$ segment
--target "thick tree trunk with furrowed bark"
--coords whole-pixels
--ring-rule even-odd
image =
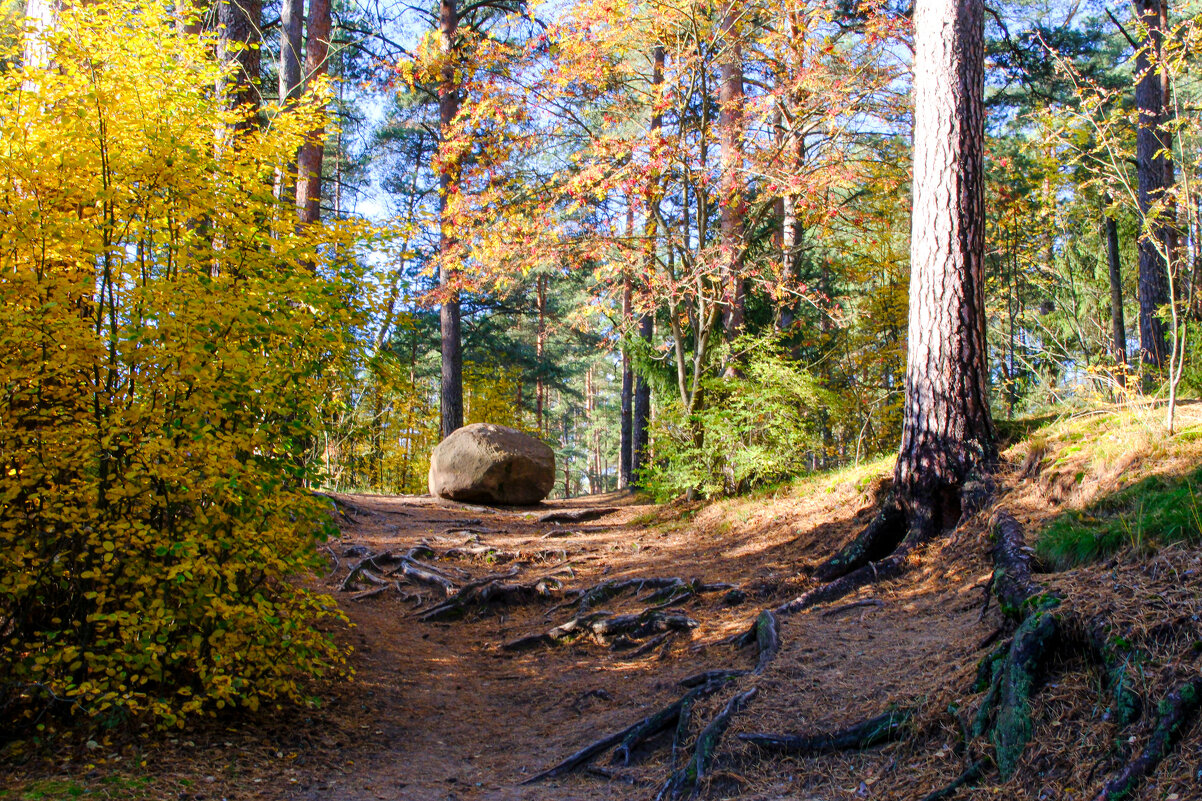
[[[723,291],[726,304],[724,327],[727,338],[731,339],[741,332],[744,322],[745,292],[743,269],[744,234],[743,225],[746,209],[743,193],[743,174],[744,82],[741,45],[736,31],[740,9],[730,0],[723,11],[722,32],[725,39],[725,53],[721,66],[719,139],[722,168],[719,207]]]
[[[260,105],[259,82],[261,72],[259,45],[261,41],[261,0],[220,0],[217,10],[217,20],[220,33],[218,44],[218,58],[223,63],[236,63],[237,67],[233,73],[220,81],[217,88],[219,96],[227,108],[247,107],[256,111]],[[249,127],[252,123],[253,117],[249,114],[242,127]]]
[[[1142,363],[1156,370],[1164,368],[1168,354],[1168,332],[1157,311],[1169,302],[1168,281],[1169,259],[1176,246],[1172,207],[1155,210],[1156,205],[1163,202],[1173,183],[1173,162],[1168,155],[1171,151],[1171,134],[1166,128],[1167,80],[1156,72],[1167,24],[1167,3],[1162,0],[1134,0],[1135,11],[1148,30],[1143,46],[1136,54],[1136,84],[1135,97],[1139,118],[1136,146],[1136,162],[1138,181],[1138,206],[1144,225],[1138,245],[1139,259],[1139,318],[1141,357]]]
[[[322,175],[324,152],[324,127],[310,131],[298,154],[297,199],[300,221],[305,224],[318,222],[320,218]],[[330,0],[310,0],[306,29],[304,69],[307,85],[311,86],[317,80],[326,74],[331,28],[331,15]]]
[[[955,524],[960,516],[960,490],[972,473],[995,457],[995,435],[988,405],[983,264],[984,241],[983,170],[983,3],[979,0],[929,0],[916,6],[915,131],[909,332],[903,433],[895,477],[895,490],[907,514],[911,534],[929,534]]]
[[[295,101],[301,94],[301,61],[304,15],[304,0],[281,0],[280,35],[280,51],[278,85],[279,100],[290,102]],[[276,195],[278,199],[288,198],[290,203],[295,194],[295,163],[288,163],[281,168],[276,179]]]

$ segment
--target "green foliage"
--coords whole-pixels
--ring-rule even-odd
[[[657,459],[643,477],[641,486],[661,501],[693,491],[705,497],[731,494],[795,476],[807,469],[809,455],[822,444],[817,432],[819,412],[829,410],[833,400],[807,371],[782,352],[772,337],[737,340],[734,347],[745,354],[741,376],[709,378],[705,383],[703,407],[686,416],[678,403],[668,407],[657,420],[653,434]]]
[[[297,587],[291,577],[317,564],[315,545],[329,525],[323,503],[304,488],[310,477],[303,455],[318,432],[318,404],[353,321],[347,282],[326,264],[328,255],[351,246],[353,233],[326,227],[297,228],[293,209],[272,199],[272,177],[316,122],[321,98],[311,98],[264,129],[233,134],[240,115],[218,110],[211,88],[219,74],[206,41],[179,36],[165,6],[125,0],[62,7],[58,27],[45,37],[51,69],[32,65],[0,75],[0,191],[5,199],[0,221],[0,668],[0,729],[11,735],[46,725],[46,710],[105,726],[136,718],[172,726],[197,713],[305,698],[309,679],[343,669],[344,654],[316,623],[337,614],[331,601]]]
[[[1055,519],[1039,536],[1036,548],[1039,557],[1054,568],[1062,569],[1099,560],[1126,548],[1142,549],[1156,543],[1186,542],[1195,543],[1202,541],[1202,503],[1198,496],[1198,487],[1202,479],[1202,469],[1183,476],[1151,476],[1099,501],[1086,510],[1068,512]]]

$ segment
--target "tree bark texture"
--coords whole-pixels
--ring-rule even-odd
[[[651,387],[643,376],[635,374],[631,416],[631,484],[638,486],[639,471],[645,466],[648,450],[651,403]],[[658,243],[659,194],[661,186],[657,183],[647,199],[648,209],[645,226],[647,271],[650,275],[655,269],[656,252]],[[652,92],[653,102],[658,102],[665,66],[665,50],[661,45],[653,51]],[[652,339],[654,328],[654,318],[649,312],[638,317],[638,335],[643,342],[649,344]],[[662,114],[655,105],[650,120],[650,134],[652,141],[657,141],[663,122]]]
[[[49,49],[43,33],[54,28],[61,5],[57,0],[27,0],[25,11],[25,22],[27,32],[23,40],[23,65],[37,69],[48,69],[51,65]]]
[[[302,41],[304,18],[304,0],[281,0],[281,15],[280,24],[281,36],[278,92],[281,100],[294,100],[300,95]]]
[[[937,530],[954,524],[959,516],[959,488],[975,468],[995,456],[995,434],[988,405],[983,264],[984,244],[983,165],[983,0],[924,0],[916,6],[914,173],[909,326],[903,433],[894,482],[913,528],[920,518]]]
[[[218,58],[223,64],[236,63],[236,71],[220,81],[217,88],[219,97],[227,108],[251,107],[252,113],[258,109],[260,104],[259,82],[261,71],[260,45],[261,41],[261,0],[218,0],[217,19],[219,33],[218,46]],[[252,116],[249,113],[243,128],[253,125]]]
[[[722,34],[725,40],[721,68],[719,135],[722,172],[719,205],[723,294],[726,305],[724,326],[727,339],[733,339],[742,329],[744,321],[745,293],[743,266],[745,201],[743,191],[743,145],[745,106],[742,52],[737,29],[742,8],[732,0],[727,0],[722,23]]]
[[[457,0],[440,0],[440,43],[445,58],[439,84],[440,134],[439,146],[442,162],[440,178],[440,284],[444,294],[440,314],[441,356],[440,417],[443,438],[462,426],[464,413],[463,398],[461,323],[460,293],[457,284],[458,274],[453,265],[456,244],[447,207],[449,196],[458,184],[457,158],[450,158],[448,141],[459,106],[459,88],[456,77],[456,43],[458,23]]]
[[[304,17],[304,0],[281,0],[280,39],[280,53],[278,83],[278,95],[282,103],[295,101],[301,95],[301,63]],[[279,171],[276,181],[276,199],[291,198],[295,196],[295,159]]]
[[[1121,266],[1117,225],[1113,216],[1107,215],[1104,226],[1107,248],[1111,304],[1112,346],[1115,360],[1120,369],[1117,375],[1118,384],[1125,388],[1127,363],[1126,342],[1126,334],[1123,305]]]
[[[633,404],[634,377],[629,349],[624,347],[622,355],[622,372],[620,402],[619,484],[620,489],[630,486],[632,474]],[[633,327],[632,298],[631,278],[627,276],[624,281],[622,304],[622,317],[624,326],[628,330]]]
[[[259,82],[261,73],[261,60],[259,46],[261,42],[261,0],[219,0],[217,8],[218,42],[218,58],[224,64],[234,63],[236,68],[232,75],[222,80],[218,86],[218,94],[227,108],[250,107],[256,111],[260,104]]]
[[[1138,294],[1141,359],[1144,364],[1158,370],[1164,367],[1168,352],[1168,332],[1157,311],[1169,302],[1168,281],[1169,259],[1175,248],[1174,214],[1171,206],[1154,212],[1154,205],[1164,202],[1166,194],[1173,185],[1173,164],[1171,158],[1171,134],[1166,128],[1167,80],[1156,71],[1167,26],[1167,4],[1162,0],[1134,0],[1135,12],[1147,27],[1147,35],[1136,55],[1136,80],[1135,97],[1139,118],[1136,145],[1136,163],[1138,182],[1138,205],[1143,225],[1138,245],[1139,261]]]
[[[309,133],[298,155],[297,178],[297,204],[301,223],[307,224],[319,221],[321,210],[322,174],[324,154],[324,128],[317,128]],[[310,0],[305,43],[305,59],[304,66],[306,85],[310,86],[327,73],[331,20],[330,0]]]

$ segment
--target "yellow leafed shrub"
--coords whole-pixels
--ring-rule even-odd
[[[323,505],[306,490],[305,450],[312,445],[329,364],[341,354],[352,314],[348,285],[328,256],[352,246],[353,231],[325,225],[296,230],[294,209],[273,199],[272,178],[318,119],[321,96],[235,137],[237,114],[220,111],[212,89],[219,75],[208,42],[178,34],[165,8],[154,1],[102,0],[62,11],[56,27],[44,36],[50,63],[0,71],[0,731],[25,731],[51,709],[105,723],[148,717],[170,726],[197,712],[303,698],[310,678],[344,670],[344,655],[317,623],[337,613],[328,598],[309,594],[288,580],[313,565],[325,518]],[[0,54],[0,63],[19,64],[17,54]]]

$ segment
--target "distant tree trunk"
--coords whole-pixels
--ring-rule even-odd
[[[220,34],[218,42],[218,58],[224,64],[235,62],[238,68],[228,77],[220,80],[216,92],[226,108],[248,108],[248,113],[240,128],[245,129],[254,126],[254,116],[260,105],[259,83],[261,71],[261,0],[219,0],[217,10],[217,21]]]
[[[463,425],[463,391],[460,293],[457,285],[458,275],[454,266],[456,242],[448,208],[449,196],[458,185],[458,156],[448,153],[451,130],[459,109],[459,87],[456,75],[456,58],[458,17],[457,0],[440,0],[440,43],[445,59],[440,78],[439,93],[440,123],[440,156],[442,163],[440,178],[440,282],[444,296],[440,312],[441,354],[441,377],[440,400],[441,434],[444,438]]]
[[[304,16],[304,0],[281,0],[280,39],[280,52],[278,92],[281,102],[291,102],[296,100],[301,92],[301,62]],[[295,163],[290,162],[282,167],[276,179],[276,196],[279,199],[295,197]]]
[[[562,434],[562,441],[565,447],[563,461],[564,495],[565,499],[571,497],[571,455],[565,451],[570,444],[570,413],[565,412],[563,419]]]
[[[648,450],[651,401],[651,388],[644,377],[636,374],[634,378],[633,396],[631,405],[630,482],[632,486],[638,486],[640,470],[644,467]],[[647,212],[644,231],[647,275],[656,271],[656,250],[658,245],[660,204],[659,199],[660,187],[657,182],[652,188],[647,199]],[[658,102],[665,66],[665,51],[663,47],[655,47],[653,54],[653,65],[651,85],[651,95],[654,103]],[[645,313],[639,316],[637,329],[639,338],[648,346],[652,340],[654,320],[651,314]],[[658,138],[663,121],[657,106],[653,106],[650,122],[650,137],[654,140]]]
[[[745,11],[732,0],[728,0],[721,25],[725,49],[721,65],[721,84],[719,90],[720,117],[719,122],[720,155],[722,167],[719,204],[720,222],[720,246],[723,274],[723,291],[728,307],[725,312],[724,329],[728,339],[733,339],[743,328],[745,308],[745,289],[743,271],[744,232],[743,221],[746,214],[743,187],[744,177],[742,173],[744,122],[744,81],[741,44],[737,30],[739,17]]]
[[[1117,378],[1120,387],[1126,387],[1127,354],[1126,349],[1126,334],[1123,305],[1122,282],[1117,223],[1113,216],[1107,214],[1104,226],[1107,248],[1111,305],[1111,318],[1113,341],[1112,350],[1118,367]]]
[[[547,388],[544,376],[545,368],[544,361],[546,346],[547,277],[541,274],[536,279],[537,324],[536,331],[536,406],[536,422],[540,434],[547,430],[545,421]]]
[[[927,0],[916,5],[913,211],[910,298],[903,434],[895,475],[895,488],[909,522],[911,534],[920,538],[955,524],[960,516],[960,491],[970,474],[996,457],[995,435],[988,404],[983,263],[984,245],[983,162],[983,0]]]
[[[634,378],[628,346],[623,348],[621,363],[622,367],[620,406],[619,487],[624,488],[630,485],[632,473],[631,469],[633,426],[633,390]],[[631,278],[627,275],[624,279],[622,306],[623,325],[628,337],[633,326]]]
[[[803,246],[804,229],[797,211],[797,197],[791,194],[782,198],[781,233],[782,277],[790,287],[800,279],[801,267],[801,250]],[[798,134],[788,133],[784,151],[788,160],[787,165],[795,170],[800,170],[805,158],[803,140]],[[786,297],[780,312],[778,326],[780,331],[788,332],[795,320],[797,300]]]
[[[321,218],[322,173],[324,154],[324,128],[317,128],[309,133],[299,152],[297,171],[298,175],[296,196],[300,220],[303,224],[317,223]],[[327,73],[331,20],[330,0],[310,0],[305,41],[305,67],[306,85],[310,86]]]
[[[27,31],[23,41],[23,65],[37,69],[47,69],[50,65],[50,55],[48,45],[42,33],[55,27],[57,14],[61,6],[59,0],[27,0],[25,12]]]
[[[1168,351],[1168,332],[1157,311],[1169,303],[1168,280],[1169,260],[1175,249],[1176,240],[1171,207],[1155,213],[1155,220],[1148,220],[1154,205],[1163,201],[1174,181],[1172,160],[1168,155],[1171,151],[1171,133],[1166,129],[1168,96],[1166,77],[1157,74],[1167,24],[1167,3],[1162,0],[1134,0],[1136,13],[1148,30],[1142,47],[1136,53],[1136,85],[1135,96],[1139,119],[1136,146],[1136,165],[1138,180],[1138,203],[1143,225],[1138,245],[1139,259],[1139,322],[1142,363],[1158,371],[1164,368]]]

